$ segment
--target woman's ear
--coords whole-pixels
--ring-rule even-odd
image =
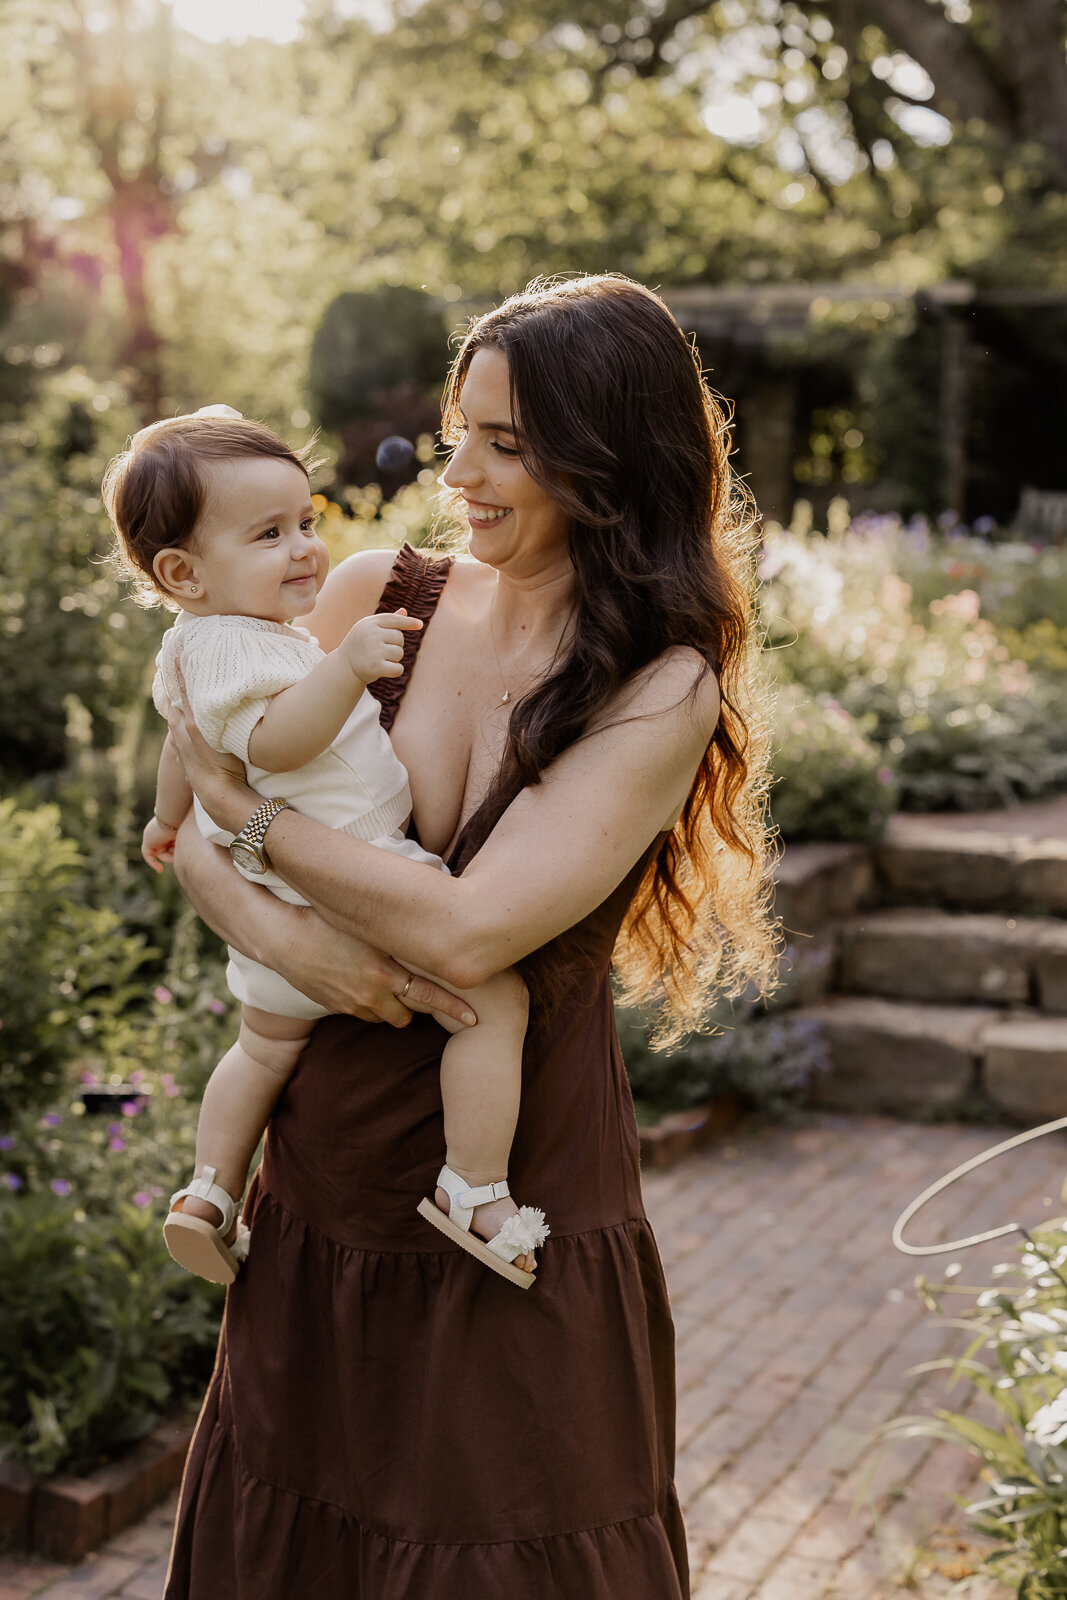
[[[182,604],[203,596],[203,586],[189,552],[180,548],[167,548],[157,552],[152,562],[153,574],[161,589],[168,595]]]

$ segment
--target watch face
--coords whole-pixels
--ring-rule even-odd
[[[240,841],[235,840],[229,847],[231,855],[235,863],[244,870],[254,875],[263,875],[266,871],[266,864],[261,855],[248,844]]]

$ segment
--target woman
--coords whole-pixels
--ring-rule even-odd
[[[665,1039],[696,1023],[711,993],[771,982],[776,945],[767,909],[761,795],[765,742],[750,709],[751,566],[732,512],[724,426],[690,346],[658,297],[620,277],[535,285],[474,324],[457,357],[444,402],[444,437],[455,446],[444,480],[465,505],[471,561],[372,552],[346,561],[326,584],[310,626],[329,649],[361,614],[404,606],[427,625],[408,639],[405,676],[380,686],[384,721],[410,774],[419,839],[453,865],[449,878],[282,810],[264,840],[271,864],[314,908],[268,904],[187,827],[178,865],[195,902],[224,936],[338,1013],[320,1024],[275,1115],[248,1205],[255,1247],[228,1301],[218,1364],[186,1473],[166,1600],[668,1600],[688,1594],[684,1535],[673,1485],[673,1336],[662,1270],[640,1199],[637,1131],[612,1023],[611,952],[628,998],[660,1001]],[[483,1269],[417,1215],[441,1148],[438,1061],[446,1035],[422,1010],[453,1002],[405,963],[461,988],[517,964],[532,992],[521,1111],[509,1175],[516,1195],[537,1194],[552,1228],[528,1296]],[[182,721],[174,731],[194,786],[217,823],[236,834],[258,801]]]

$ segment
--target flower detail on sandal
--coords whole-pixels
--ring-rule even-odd
[[[506,1179],[472,1187],[446,1164],[438,1175],[437,1184],[449,1198],[450,1208],[447,1213],[441,1210],[433,1199],[424,1198],[417,1208],[420,1215],[465,1250],[517,1286],[527,1289],[535,1282],[535,1274],[512,1265],[517,1257],[531,1253],[543,1244],[550,1233],[542,1210],[526,1205],[507,1218],[493,1239],[486,1241],[471,1231],[474,1209],[478,1206],[509,1197],[510,1191]]]
[[[534,1252],[542,1246],[549,1236],[550,1231],[542,1209],[522,1205],[517,1213],[506,1218],[498,1233],[489,1242],[489,1248],[506,1260],[513,1260],[516,1256]]]

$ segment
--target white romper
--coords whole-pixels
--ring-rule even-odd
[[[164,637],[156,663],[153,699],[162,716],[181,700],[176,668],[179,659],[194,720],[208,743],[216,750],[236,755],[244,763],[249,785],[265,798],[285,798],[299,811],[338,830],[447,872],[443,862],[403,834],[412,807],[407,775],[379,721],[379,702],[366,690],[329,749],[306,765],[288,772],[267,772],[250,762],[247,742],[273,696],[301,679],[326,656],[306,628],[242,616],[197,616],[182,612]],[[226,981],[237,1000],[271,1013],[314,1020],[329,1013],[277,974],[230,947]],[[244,876],[294,905],[308,902],[271,870],[258,877],[238,869]],[[195,800],[195,816],[202,835],[216,844],[229,845],[234,835],[219,828]]]

